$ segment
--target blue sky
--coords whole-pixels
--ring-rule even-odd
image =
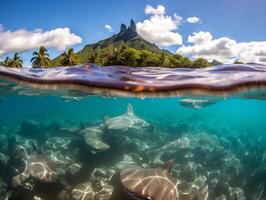
[[[86,0],[66,1],[55,1],[47,0],[42,2],[30,0],[25,1],[15,0],[1,0],[0,24],[4,27],[0,31],[0,45],[7,47],[2,52],[2,56],[9,55],[11,51],[17,50],[22,52],[27,51],[21,54],[24,61],[24,65],[30,65],[30,59],[33,49],[28,48],[9,47],[9,37],[17,37],[17,34],[4,34],[7,32],[15,32],[18,30],[23,29],[30,33],[37,29],[42,29],[42,31],[49,31],[67,27],[71,33],[82,39],[80,44],[76,38],[71,46],[77,51],[81,49],[85,44],[92,43],[110,36],[114,34],[105,28],[105,25],[110,25],[116,34],[119,30],[121,22],[128,24],[131,18],[140,23],[138,27],[142,25],[142,34],[149,38],[158,37],[145,34],[146,31],[153,27],[145,27],[144,20],[151,20],[151,18],[158,15],[158,19],[165,19],[170,16],[176,25],[176,29],[170,28],[162,33],[170,36],[175,41],[174,37],[178,34],[182,37],[182,44],[177,42],[173,42],[163,47],[190,57],[205,57],[208,59],[216,58],[222,60],[226,60],[243,58],[249,56],[250,61],[259,61],[263,62],[266,57],[266,19],[266,1],[262,0],[207,0],[203,1],[195,0],[157,0],[149,1],[145,0],[131,1],[126,0],[120,1],[116,0],[110,1],[105,0],[90,1]],[[63,51],[57,48],[48,48],[52,57]],[[187,17],[196,17],[200,20],[196,23],[187,23]],[[144,12],[148,4],[156,10],[154,12]],[[165,10],[162,14],[156,11],[160,4]],[[160,46],[165,43],[161,42],[159,38],[153,38]],[[182,17],[182,21],[176,22],[174,16]],[[251,60],[253,55],[261,55],[255,60]],[[223,49],[216,49],[224,45]],[[191,38],[189,43],[188,40],[189,34]],[[254,49],[254,45],[259,47]],[[239,48],[244,50],[239,52]],[[177,33],[176,35],[168,33]],[[28,36],[27,39],[32,41]],[[203,43],[202,40],[207,41]],[[24,47],[28,45],[23,44]]]

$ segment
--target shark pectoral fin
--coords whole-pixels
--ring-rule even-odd
[[[128,103],[127,110],[127,114],[134,114],[133,108],[131,103]]]

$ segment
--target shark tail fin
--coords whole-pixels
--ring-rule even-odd
[[[133,108],[131,103],[128,103],[127,110],[127,114],[134,114]]]
[[[176,159],[174,157],[173,159],[166,161],[160,168],[168,172],[169,173],[170,173],[172,169],[174,164],[175,164]]]

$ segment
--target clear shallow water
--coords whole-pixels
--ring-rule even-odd
[[[178,198],[159,197],[152,193],[156,187],[157,180],[152,180],[147,188],[143,182],[145,175],[135,178],[142,183],[141,190],[137,192],[126,182],[127,178],[121,176],[125,170],[138,168],[148,170],[151,176],[154,169],[161,169],[163,163],[171,159],[175,158],[170,174],[166,173],[168,178],[176,185],[180,200],[194,199],[205,200],[207,195],[209,200],[266,200],[266,193],[264,187],[266,183],[266,110],[265,90],[256,90],[236,94],[232,96],[212,96],[200,97],[196,96],[153,98],[137,98],[90,95],[81,91],[63,90],[43,91],[2,79],[0,85],[0,199],[40,199],[49,200],[60,199],[132,200],[134,196],[140,196],[142,192],[149,191],[154,200],[173,200]],[[168,191],[166,185],[163,181],[159,181],[159,191]],[[155,178],[162,174],[156,170]],[[135,177],[128,174],[128,178]]]
[[[2,96],[0,106],[1,171],[0,172],[2,184],[1,196],[11,195],[10,199],[31,199],[37,196],[46,199],[82,199],[75,196],[74,188],[91,183],[95,195],[104,187],[106,196],[94,196],[93,199],[131,199],[120,187],[117,182],[108,180],[114,173],[136,165],[145,168],[152,168],[159,167],[164,161],[176,157],[176,161],[171,175],[181,182],[178,186],[180,194],[185,194],[190,191],[193,184],[198,188],[208,184],[209,199],[265,199],[264,185],[266,180],[266,131],[265,117],[266,113],[266,101],[255,99],[241,99],[237,98],[221,99],[215,99],[214,103],[202,108],[197,108],[185,106],[179,103],[183,98],[149,98],[145,99],[92,96],[86,97],[79,100],[70,101],[55,95],[51,96],[47,94],[42,96]],[[135,130],[116,130],[114,136],[110,136],[113,130],[105,130],[108,137],[102,136],[102,140],[110,146],[108,150],[98,152],[86,144],[83,137],[79,132],[84,129],[98,126],[104,123],[105,116],[114,117],[124,115],[129,103],[133,106],[135,115],[149,123],[152,128],[146,129],[139,127]],[[15,188],[10,181],[24,169],[23,163],[18,161],[24,157],[15,150],[19,146],[24,147],[29,155],[42,149],[42,153],[50,156],[51,151],[56,152],[61,162],[56,170],[61,168],[58,173],[57,181],[50,183],[35,177],[27,179]],[[68,137],[72,143],[63,148],[64,142],[56,147],[48,142],[52,138],[62,139]],[[72,175],[68,170],[72,162],[77,163],[80,167],[73,169]],[[103,170],[92,178],[92,172],[96,169]],[[69,157],[70,161],[62,161],[65,157]],[[74,131],[64,130],[70,128],[75,129]],[[139,144],[132,144],[134,139]],[[175,142],[174,147],[168,144]]]

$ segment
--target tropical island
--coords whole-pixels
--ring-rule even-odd
[[[223,64],[215,60],[209,62],[203,58],[197,58],[196,60],[192,60],[187,57],[184,57],[178,54],[174,54],[169,51],[160,48],[154,44],[151,43],[142,38],[137,32],[135,21],[131,20],[130,25],[121,24],[120,32],[110,37],[93,44],[88,44],[81,50],[75,53],[72,47],[70,48],[58,56],[53,59],[50,58],[46,47],[40,46],[39,50],[33,52],[33,56],[31,60],[33,68],[43,68],[61,66],[72,66],[87,63],[93,63],[101,66],[120,65],[135,67],[140,67],[155,66],[171,68],[200,68]],[[13,58],[6,57],[3,61],[0,62],[0,65],[8,67],[20,68],[23,66],[23,62],[18,53],[14,53]],[[241,62],[234,62],[237,64],[241,64]]]

